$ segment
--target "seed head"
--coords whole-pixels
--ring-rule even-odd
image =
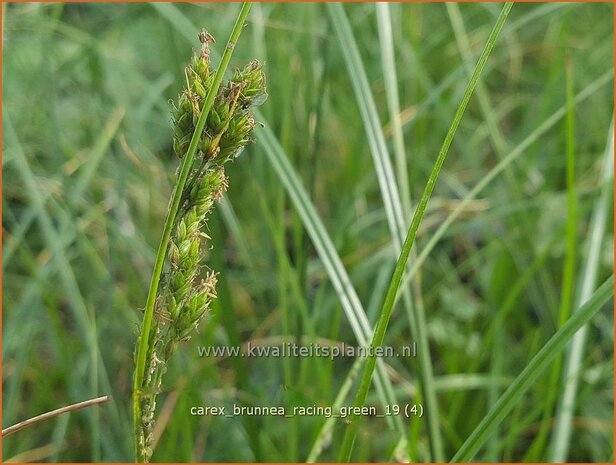
[[[209,271],[203,272],[203,264],[208,248],[207,219],[216,201],[222,198],[228,186],[228,179],[225,174],[224,164],[236,158],[250,141],[255,124],[250,107],[262,104],[267,97],[262,63],[255,60],[235,72],[231,80],[221,86],[215,97],[197,144],[198,150],[180,199],[180,205],[170,239],[167,254],[169,264],[155,301],[156,328],[149,334],[149,348],[146,358],[147,371],[143,384],[145,393],[140,397],[142,417],[138,440],[142,456],[149,460],[152,450],[152,433],[156,394],[159,390],[167,362],[176,350],[180,342],[189,339],[216,298],[216,273]],[[173,151],[180,159],[187,153],[206,99],[212,87],[215,75],[210,68],[210,45],[215,43],[214,38],[204,29],[199,35],[200,50],[194,53],[185,71],[185,87],[176,100],[170,104],[173,127]]]
[[[256,106],[261,105],[267,98],[265,75],[263,71],[261,62],[257,60],[253,60],[246,65],[242,70],[236,69],[232,81],[236,83],[244,83],[244,87],[242,90],[242,96],[241,101],[243,107]]]

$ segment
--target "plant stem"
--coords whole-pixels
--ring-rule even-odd
[[[154,311],[154,307],[170,237],[184,188],[207,118],[215,99],[235,46],[242,30],[251,6],[250,2],[244,2],[234,26],[215,76],[212,86],[207,95],[187,152],[183,158],[178,179],[172,194],[170,204],[156,258],[155,265],[150,284],[144,316],[140,334],[134,380],[133,400],[135,441],[135,452],[137,460],[141,459],[138,444],[138,430],[141,420],[140,397],[145,371],[146,356],[148,351],[148,342],[151,329]]]
[[[28,419],[6,428],[2,430],[2,437],[8,436],[28,427],[38,423],[58,416],[67,412],[71,412],[95,405],[105,403],[111,400],[110,396],[106,395],[97,398],[91,399],[59,408]]]
[[[362,407],[366,400],[371,383],[372,376],[377,360],[374,349],[382,345],[397,294],[415,238],[441,169],[456,131],[471,96],[498,36],[513,5],[512,1],[508,2],[504,6],[483,50],[450,126],[415,212],[399,258],[396,265],[374,333],[371,345],[370,355],[367,361],[354,402],[354,407]],[[350,461],[358,423],[359,417],[353,415],[345,433],[340,455],[339,461]]]
[[[572,307],[577,247],[577,208],[575,178],[575,134],[574,119],[575,114],[574,91],[571,61],[569,58],[566,67],[566,97],[567,101],[566,136],[566,177],[567,199],[566,244],[566,252],[563,271],[558,328],[563,327],[570,315]],[[544,406],[541,424],[539,431],[528,450],[526,454],[524,462],[533,461],[540,461],[543,457],[542,453],[550,430],[553,426],[551,420],[559,391],[559,382],[562,371],[562,358],[560,354],[553,362],[548,382],[547,397]]]

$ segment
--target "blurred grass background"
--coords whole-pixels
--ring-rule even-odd
[[[3,440],[3,459],[59,461],[131,461],[132,457],[130,396],[135,338],[175,172],[168,101],[183,87],[183,68],[203,26],[215,36],[219,53],[237,14],[238,4],[3,4],[3,371],[3,427],[59,406],[110,393],[114,403],[40,424]],[[451,458],[498,397],[558,327],[566,254],[567,193],[566,160],[567,139],[574,141],[576,218],[576,272],[572,286],[579,287],[592,208],[599,202],[613,110],[613,5],[609,4],[516,4],[483,74],[484,91],[501,145],[476,95],[464,116],[418,237],[419,252],[456,205],[502,159],[566,102],[566,66],[569,62],[575,93],[607,76],[575,110],[574,133],[560,120],[466,207],[435,247],[414,282],[414,298],[424,305],[446,458]],[[196,346],[261,340],[295,342],[306,336],[357,344],[338,297],[280,179],[270,164],[258,139],[228,170],[231,189],[210,223],[213,246],[208,264],[220,273],[218,304],[198,336],[185,344],[169,368],[160,407],[161,434],[153,461],[305,461],[325,419],[264,417],[242,418],[191,417],[192,405],[332,405],[351,367],[351,359],[200,359]],[[331,20],[323,4],[255,4],[231,64],[237,66],[255,57],[265,62],[270,96],[261,115],[296,170],[338,252],[370,320],[374,324],[394,264],[392,241],[362,118]],[[443,4],[390,4],[400,114],[408,167],[408,202],[418,199],[467,81],[466,67],[474,63],[501,8],[496,4],[463,4],[457,13]],[[592,323],[581,367],[568,460],[572,461],[613,461],[613,317],[607,308]],[[475,458],[481,461],[548,461],[554,411],[544,412],[547,397],[562,393],[562,364],[556,363],[556,386],[551,372],[543,374]],[[392,157],[394,126],[385,96],[392,63],[384,64],[374,3],[345,5]],[[364,461],[430,460],[424,419],[404,420],[410,449],[396,450],[401,435],[381,418],[364,420],[353,459]],[[416,359],[386,359],[396,399],[401,403],[418,402]],[[612,208],[594,266],[601,282],[613,269]],[[385,343],[399,348],[412,342],[408,319],[401,307],[393,315]],[[318,459],[335,461],[343,428],[338,419]],[[462,20],[467,43],[454,33],[456,18]],[[381,405],[373,391],[368,404]]]

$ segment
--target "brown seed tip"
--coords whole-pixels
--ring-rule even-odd
[[[210,43],[215,43],[215,40],[213,36],[208,32],[204,29],[202,29],[202,30],[199,34],[199,39],[202,44],[206,45]]]
[[[202,45],[201,44],[200,58],[201,58],[207,61],[209,60],[209,43],[215,43],[215,39],[210,33],[203,29],[199,34],[199,39]]]
[[[213,196],[214,200],[220,200],[223,198],[224,194],[227,190],[229,185],[227,176],[223,174],[221,179],[221,183],[218,189],[217,190],[213,192]]]
[[[231,102],[235,100],[238,96],[241,91],[246,87],[247,83],[246,81],[244,81],[237,83],[231,82],[230,85],[229,93],[228,97]]]
[[[218,273],[212,271],[208,271],[205,275],[201,282],[201,287],[202,291],[206,293],[210,299],[215,299],[217,296],[216,289],[216,285],[218,280],[217,277]]]

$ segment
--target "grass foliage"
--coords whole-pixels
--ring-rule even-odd
[[[350,4],[340,5],[255,3],[230,63],[230,70],[256,57],[266,66],[269,99],[254,116],[262,124],[240,162],[227,165],[232,185],[208,223],[213,247],[205,261],[220,273],[214,310],[169,364],[155,428],[153,461],[335,461],[341,454],[345,421],[314,416],[191,417],[191,406],[352,406],[364,365],[349,358],[200,358],[198,345],[281,344],[314,340],[365,346],[372,340],[403,240],[479,57],[503,6],[499,4]],[[609,4],[515,4],[491,53],[456,132],[421,222],[382,343],[397,348],[424,339],[418,358],[383,358],[377,364],[365,406],[436,402],[439,416],[362,418],[351,458],[362,461],[412,460],[547,461],[553,458],[587,462],[613,460],[613,206],[613,104],[613,6]],[[3,441],[3,459],[62,461],[131,461],[133,448],[132,419],[133,350],[159,241],[177,168],[168,101],[183,89],[182,70],[202,27],[224,42],[238,15],[238,4],[59,4],[3,4],[3,427],[61,406],[106,394],[114,396],[110,404],[65,415],[14,434]]]

